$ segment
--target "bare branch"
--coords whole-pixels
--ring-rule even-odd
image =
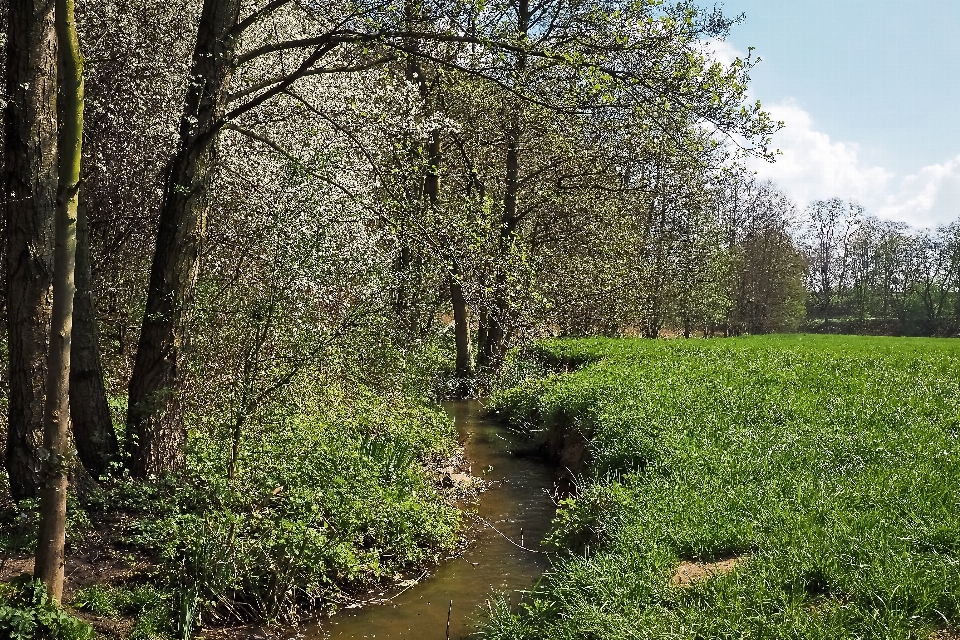
[[[267,44],[247,52],[237,57],[235,66],[239,67],[257,58],[273,53],[295,49],[304,49],[323,46],[330,44],[336,45],[350,43],[368,42],[376,39],[377,34],[364,33],[334,30],[319,36]]]
[[[299,78],[325,74],[340,73],[351,73],[369,70],[395,61],[399,58],[396,56],[385,56],[364,64],[360,64],[351,66],[343,66],[314,68],[304,73],[300,74]],[[257,92],[284,81],[286,76],[278,76],[263,81],[251,86],[238,91],[229,95],[227,101],[231,102]]]
[[[297,69],[271,88],[248,102],[235,108],[224,116],[220,122],[220,126],[236,118],[281,93],[305,74],[310,71],[319,60],[339,43],[329,40],[320,44],[310,56],[305,59]]]
[[[261,19],[292,1],[290,0],[274,0],[253,13],[238,23],[234,27],[230,32],[230,36],[237,37],[244,32],[248,28]]]

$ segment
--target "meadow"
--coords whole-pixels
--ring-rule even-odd
[[[495,394],[492,408],[536,439],[556,429],[580,433],[589,441],[587,467],[577,478],[577,493],[563,502],[548,541],[555,553],[555,564],[521,606],[499,598],[492,601],[484,637],[502,639],[747,638],[958,638],[960,626],[960,342],[948,340],[825,336],[772,336],[711,340],[550,340],[518,354],[517,371],[540,371]]]

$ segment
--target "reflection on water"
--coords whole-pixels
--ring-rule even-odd
[[[494,422],[480,417],[480,404],[475,402],[447,403],[446,408],[455,419],[460,436],[475,471],[494,467],[484,478],[493,486],[482,495],[477,515],[498,530],[502,536],[480,522],[476,522],[477,540],[463,555],[440,566],[420,584],[394,597],[390,604],[343,611],[307,630],[306,637],[315,640],[331,638],[388,638],[445,639],[449,604],[452,599],[450,635],[453,639],[465,637],[475,630],[478,610],[493,590],[508,591],[528,589],[550,564],[545,554],[525,551],[517,547],[522,529],[525,547],[537,550],[556,510],[544,491],[553,489],[552,471],[538,459],[512,455],[511,451],[522,445],[508,431]]]

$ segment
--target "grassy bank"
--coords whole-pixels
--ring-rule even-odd
[[[553,429],[582,432],[589,442],[588,472],[579,481],[580,494],[563,505],[551,540],[558,550],[558,563],[522,610],[494,602],[485,637],[518,639],[709,638],[903,638],[955,637],[960,625],[960,343],[946,340],[807,336],[778,336],[704,341],[585,340],[544,342],[525,356],[548,367],[579,366],[575,371],[530,379],[495,396],[495,407],[516,425],[541,434]]]
[[[390,395],[359,385],[323,378],[299,381],[243,427],[233,477],[229,471],[235,424],[193,417],[186,468],[181,474],[146,483],[120,478],[106,479],[69,505],[66,605],[96,625],[100,636],[134,639],[189,638],[202,629],[245,622],[290,623],[306,615],[375,597],[385,587],[417,575],[420,568],[438,561],[457,545],[461,513],[437,481],[436,470],[458,454],[455,428],[445,413],[406,392]],[[30,568],[36,533],[36,504],[7,505],[0,513],[0,544],[5,555],[0,571],[11,577]],[[0,591],[0,604],[14,597],[25,601],[12,586]],[[0,632],[4,629],[4,609],[0,605]]]

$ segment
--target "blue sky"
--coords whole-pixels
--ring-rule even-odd
[[[960,219],[960,0],[724,0],[722,6],[726,15],[747,14],[725,43],[716,45],[719,59],[745,53],[750,45],[762,60],[752,72],[752,95],[788,126],[774,138],[774,145],[785,152],[774,166],[754,165],[761,175],[775,180],[803,206],[811,199],[837,196],[859,200],[871,214],[924,227]]]

